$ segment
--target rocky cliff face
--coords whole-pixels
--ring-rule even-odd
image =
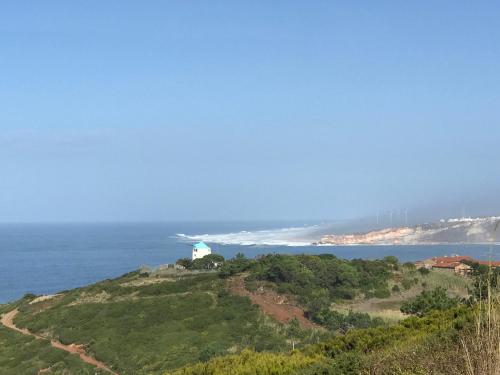
[[[485,218],[469,218],[442,220],[438,223],[420,225],[412,227],[390,228],[364,233],[340,235],[324,235],[318,243],[320,245],[365,245],[388,244],[392,245],[401,244],[430,244],[463,243],[473,244],[484,243],[493,243],[498,241],[496,236],[500,221],[500,217],[489,217]]]

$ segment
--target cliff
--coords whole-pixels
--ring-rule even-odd
[[[407,244],[438,244],[457,243],[476,244],[497,242],[496,234],[500,221],[500,217],[488,217],[484,218],[467,218],[443,220],[437,223],[419,225],[411,227],[389,228],[362,233],[338,235],[324,235],[318,243],[320,245],[369,245],[386,244],[390,245]]]

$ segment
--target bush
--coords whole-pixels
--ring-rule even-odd
[[[392,288],[392,292],[397,293],[401,292],[400,291],[400,289],[398,285],[394,285]]]
[[[181,258],[176,261],[176,264],[181,266],[187,269],[190,269],[192,265],[192,260],[189,258]]]
[[[290,293],[296,295],[300,303],[306,305],[309,314],[317,313],[336,299],[354,299],[361,291],[366,296],[375,295],[384,298],[390,295],[387,282],[391,275],[391,270],[397,259],[389,257],[385,260],[377,260],[371,261],[356,259],[350,261],[340,259],[330,254],[314,255],[300,255],[296,256],[273,254],[258,258],[251,266],[251,277],[276,284],[276,290],[280,293]]]
[[[375,327],[384,323],[380,318],[371,318],[369,314],[350,311],[348,314],[344,314],[327,309],[323,309],[318,313],[311,316],[312,320],[319,324],[323,325],[333,331],[337,331],[346,332],[351,329],[356,328],[364,328]]]
[[[387,256],[383,258],[383,261],[389,265],[393,270],[398,270],[399,268],[399,261],[397,257],[390,255],[392,256]]]
[[[199,270],[208,270],[217,268],[221,267],[224,261],[224,257],[218,254],[208,254],[201,258],[196,259],[192,261],[190,268],[192,269]]]
[[[401,312],[408,314],[414,314],[418,316],[422,316],[433,310],[444,310],[449,309],[457,305],[459,301],[457,298],[449,298],[445,289],[441,287],[438,287],[431,291],[424,291],[414,299],[403,303],[401,307]]]
[[[401,284],[404,290],[409,290],[414,284],[414,280],[405,278],[405,279],[402,280]]]
[[[405,262],[403,265],[403,267],[409,270],[415,270],[416,268],[415,264],[411,262]]]
[[[222,278],[226,278],[239,273],[247,271],[254,262],[246,258],[244,254],[238,252],[235,257],[229,260],[225,261],[223,265],[219,269],[219,276]]]
[[[422,267],[418,269],[418,272],[423,276],[425,276],[429,274],[430,272],[430,270],[424,267]]]

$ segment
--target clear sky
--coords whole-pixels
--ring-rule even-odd
[[[321,219],[353,218],[409,207],[411,212],[458,216],[464,208],[471,214],[500,213],[499,195],[500,176],[500,5],[493,1],[166,1],[16,1],[0,3],[0,221],[134,221],[157,220]]]

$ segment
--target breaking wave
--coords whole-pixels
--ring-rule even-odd
[[[262,246],[309,246],[318,240],[318,234],[323,226],[320,225],[311,225],[313,226],[295,227],[265,230],[249,231],[244,231],[228,233],[214,234],[199,234],[195,235],[177,234],[177,238],[182,241],[203,241],[209,243],[214,243],[224,245]]]

